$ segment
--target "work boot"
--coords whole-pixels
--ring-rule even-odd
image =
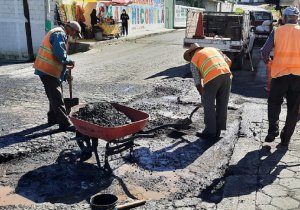
[[[286,139],[285,134],[285,129],[283,128],[280,134],[281,143],[279,144],[282,146],[288,146],[290,141],[290,139]]]
[[[274,132],[269,132],[265,139],[265,142],[273,142],[278,135],[279,135],[279,131],[278,130]]]
[[[221,130],[217,129],[216,134],[216,138],[220,138],[221,132]]]
[[[198,132],[196,132],[196,136],[201,138],[211,140],[215,140],[216,138],[216,134],[212,133]]]

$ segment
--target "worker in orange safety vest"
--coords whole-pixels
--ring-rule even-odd
[[[184,59],[189,62],[191,62],[191,70],[196,87],[201,96],[202,104],[204,108],[204,119],[205,127],[202,132],[197,132],[196,136],[206,139],[214,140],[219,139],[222,130],[226,130],[227,114],[227,110],[231,85],[232,75],[230,70],[231,60],[218,49],[211,47],[202,48],[195,42],[184,54]]]
[[[265,139],[266,142],[272,142],[279,134],[279,117],[284,96],[286,96],[287,104],[287,115],[285,125],[280,134],[281,141],[280,145],[284,146],[288,146],[296,126],[299,106],[300,102],[300,26],[296,23],[299,15],[299,10],[295,7],[289,6],[283,12],[284,17],[283,18],[284,25],[279,27],[271,33],[266,42],[261,50],[261,53],[264,61],[267,65],[270,59],[269,57],[272,50],[274,47],[274,58],[271,65],[271,80],[270,91],[268,99],[268,117],[269,125],[268,134]]]
[[[81,28],[78,22],[74,21],[70,21],[63,27],[58,27],[54,28],[48,32],[44,38],[36,56],[36,58],[33,67],[35,70],[35,74],[39,76],[44,86],[47,97],[49,101],[49,110],[47,114],[48,118],[48,124],[50,125],[59,124],[59,129],[62,131],[75,131],[74,127],[69,120],[66,111],[61,91],[60,89],[62,80],[65,80],[66,70],[67,69],[70,71],[74,68],[75,62],[71,60],[67,54],[67,47],[68,37],[70,36],[74,38],[80,37]]]

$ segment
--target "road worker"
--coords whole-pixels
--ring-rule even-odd
[[[218,49],[211,47],[202,48],[195,42],[184,54],[184,59],[189,62],[191,62],[190,66],[196,87],[201,96],[202,103],[204,108],[204,117],[205,129],[201,132],[197,132],[196,136],[206,139],[219,139],[222,130],[226,130],[227,110],[231,87],[232,75],[230,70],[231,60]]]
[[[274,47],[274,59],[272,60],[271,73],[271,82],[270,91],[268,99],[268,119],[269,123],[268,134],[265,139],[266,142],[272,142],[279,134],[279,117],[281,110],[281,106],[283,102],[283,99],[286,95],[287,105],[287,115],[285,125],[280,133],[281,143],[282,146],[288,146],[289,143],[294,131],[297,121],[298,110],[300,102],[300,26],[296,23],[299,15],[299,10],[295,7],[289,6],[283,12],[283,21],[284,25],[280,26],[272,32],[261,50],[262,57],[265,63],[268,63],[270,59],[270,53]]]
[[[59,124],[60,131],[75,131],[74,127],[69,120],[66,111],[62,95],[60,88],[61,87],[61,83],[65,78],[66,73],[66,69],[70,70],[74,68],[75,62],[71,60],[67,54],[67,47],[68,37],[70,36],[73,38],[81,37],[80,32],[81,32],[81,28],[78,22],[74,21],[70,21],[63,27],[58,27],[54,28],[47,33],[41,45],[37,54],[36,59],[33,66],[35,69],[35,74],[39,76],[44,86],[47,97],[49,101],[49,110],[47,114],[48,118],[48,125]]]

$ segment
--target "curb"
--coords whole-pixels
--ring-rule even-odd
[[[91,49],[96,49],[102,46],[103,46],[120,43],[128,41],[130,41],[152,36],[170,33],[175,31],[179,31],[184,29],[169,29],[165,31],[160,31],[151,33],[151,32],[147,34],[135,35],[133,37],[129,37],[123,38],[113,39],[102,41],[95,42],[91,43],[83,42],[70,42],[69,47],[69,54],[72,54],[80,52],[85,52]]]

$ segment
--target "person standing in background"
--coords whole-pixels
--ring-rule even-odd
[[[94,32],[95,28],[94,29],[95,25],[99,22],[97,21],[100,21],[100,17],[99,19],[96,14],[96,9],[93,9],[90,15],[91,23],[92,30],[93,34],[94,37],[95,33],[95,30]]]
[[[128,14],[127,14],[125,9],[123,9],[120,18],[122,22],[122,35],[125,36],[125,32],[127,37],[128,34],[128,22],[129,18]]]

